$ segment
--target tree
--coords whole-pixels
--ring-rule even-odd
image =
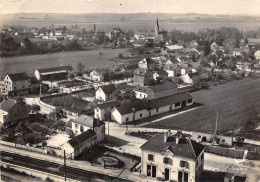
[[[35,104],[34,103],[31,107],[30,105],[30,109],[34,112],[38,113],[40,110],[41,109],[39,105]]]
[[[206,41],[204,47],[204,57],[210,54],[211,49],[210,46],[209,41]]]
[[[56,107],[55,112],[54,110],[54,115],[55,119],[59,121],[63,119],[64,118],[66,118],[66,114],[61,107]]]
[[[244,44],[247,45],[248,43],[248,39],[246,37],[244,40]]]
[[[82,62],[79,62],[77,66],[77,68],[78,72],[82,74],[85,68],[85,67]]]
[[[235,43],[234,47],[236,48],[240,48],[240,39],[238,37],[235,41]]]

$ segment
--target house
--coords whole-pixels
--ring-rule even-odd
[[[199,62],[190,62],[188,65],[191,69],[192,72],[197,72],[200,68],[201,66]]]
[[[135,91],[135,95],[137,99],[145,99],[149,100],[154,99],[165,97],[173,95],[177,93],[177,87],[178,87],[176,83],[172,82],[167,82],[165,83],[159,84],[146,87],[136,87]]]
[[[116,87],[118,91],[118,93],[122,98],[127,97],[134,97],[135,94],[134,93],[135,86],[124,84],[120,84],[116,85]]]
[[[138,66],[139,68],[148,69],[152,70],[155,69],[156,65],[156,63],[150,58],[144,58],[144,59],[138,62]]]
[[[104,80],[104,77],[107,72],[104,70],[95,70],[91,72],[90,73],[90,78],[95,81],[99,82]]]
[[[121,102],[121,105],[119,106],[114,107],[111,111],[111,120],[118,122],[119,124],[123,124],[129,122],[135,121],[141,119],[149,117],[181,108],[187,106],[191,106],[193,103],[193,98],[191,94],[187,92],[186,93],[182,93],[173,95],[166,97],[161,98],[152,100],[145,100],[129,101]]]
[[[110,101],[105,103],[99,104],[98,103],[94,110],[94,115],[95,119],[102,121],[105,120],[109,120],[111,116],[111,110],[115,107],[120,105],[120,101],[116,101],[118,100],[114,101]]]
[[[254,54],[255,58],[258,60],[260,60],[260,50],[257,50]]]
[[[180,73],[180,69],[179,65],[175,64],[169,64],[164,66],[164,70],[168,73],[168,77],[175,77]]]
[[[193,40],[189,43],[189,47],[192,48],[196,48],[200,45],[194,40]]]
[[[167,44],[166,49],[168,53],[176,51],[183,49],[183,46],[175,45],[168,45]]]
[[[97,139],[97,135],[96,134],[92,129],[88,129],[88,130],[80,134],[61,145],[61,149],[65,151],[66,155],[66,157],[73,159],[83,152],[86,149],[90,149],[90,148],[98,143]]]
[[[181,62],[181,61],[176,58],[177,57],[172,56],[163,64],[167,65],[172,64],[177,64]]]
[[[117,92],[117,90],[114,84],[109,84],[111,85],[107,85],[101,86],[96,89],[95,96],[97,100],[103,101],[107,102],[106,101],[115,99]]]
[[[67,75],[73,70],[72,66],[68,65],[70,66],[63,66],[47,68],[35,70],[35,76],[38,80],[45,81],[50,81],[54,80],[67,79]]]
[[[97,120],[92,117],[85,115],[80,115],[80,116],[74,119],[71,119],[71,128],[75,136],[79,135],[88,130],[91,129],[96,133],[97,137],[97,142],[103,141],[105,138],[105,124],[102,122]]]
[[[210,46],[211,50],[214,51],[218,50],[219,48],[218,44],[215,42],[213,42]]]
[[[28,113],[28,109],[25,103],[23,102],[10,99],[6,100],[5,100],[0,103],[0,125],[5,123],[12,122],[19,120],[28,118],[29,117]]]
[[[25,73],[16,73],[14,74],[9,74],[4,77],[4,81],[2,85],[2,93],[3,95],[7,95],[7,94],[12,96],[28,94],[30,92],[31,80],[29,76]]]
[[[148,69],[141,68],[137,68],[134,72],[134,84],[137,86],[142,86],[149,85],[153,79],[153,75],[152,71],[151,71]]]
[[[149,179],[156,179],[161,181],[165,181],[194,182],[198,180],[203,170],[204,164],[204,146],[201,144],[195,141],[185,137],[180,131],[175,134],[171,134],[171,131],[169,131],[164,134],[158,134],[153,137],[148,141],[140,147],[142,151],[141,160],[141,175]]]
[[[153,79],[156,80],[160,79],[164,79],[168,78],[168,72],[164,70],[156,70],[154,71],[153,72]]]

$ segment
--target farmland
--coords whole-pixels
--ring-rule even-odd
[[[31,55],[15,57],[10,57],[0,58],[0,76],[3,76],[9,73],[22,72],[26,72],[30,75],[33,75],[34,70],[38,69],[51,67],[63,65],[72,65],[75,70],[79,62],[82,62],[85,66],[85,68],[96,67],[105,67],[113,64],[112,58],[114,59],[118,52],[122,52],[124,56],[125,55],[130,55],[129,49],[93,49],[95,50],[75,51],[71,52],[67,52],[61,53],[63,52],[49,54],[39,55]],[[126,60],[121,60],[124,61]]]
[[[144,127],[159,128],[164,128],[179,129],[195,131],[209,131],[209,129],[214,130],[215,127],[216,114],[218,110],[218,131],[222,132],[239,128],[239,124],[246,120],[250,118],[255,118],[260,112],[260,79],[245,78],[245,79],[231,82],[226,84],[214,86],[207,90],[202,90],[191,94],[194,96],[194,101],[204,105],[196,109],[180,115],[167,119],[145,125]]]

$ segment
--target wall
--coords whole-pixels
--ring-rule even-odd
[[[175,156],[169,151],[165,152],[164,154],[160,153],[150,152],[152,151],[147,151],[143,150],[142,152],[141,167],[141,175],[146,176],[147,176],[147,164],[151,164],[157,166],[157,173],[156,171],[157,177],[164,178],[164,172],[165,168],[169,168],[170,170],[170,179],[173,180],[178,181],[178,171],[180,171],[184,170],[184,171],[189,173],[189,182],[195,182],[195,173],[196,163],[194,160],[186,158],[178,157],[180,156]],[[188,168],[182,167],[180,167],[180,161],[182,160],[187,161],[189,164]],[[167,157],[171,159],[172,160],[172,164],[164,164],[163,162],[163,158],[166,157]],[[154,155],[154,161],[149,161],[148,158],[148,154],[150,154]]]

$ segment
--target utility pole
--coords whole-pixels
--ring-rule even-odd
[[[64,170],[65,176],[64,174],[65,180],[66,182],[66,154],[64,149]]]

